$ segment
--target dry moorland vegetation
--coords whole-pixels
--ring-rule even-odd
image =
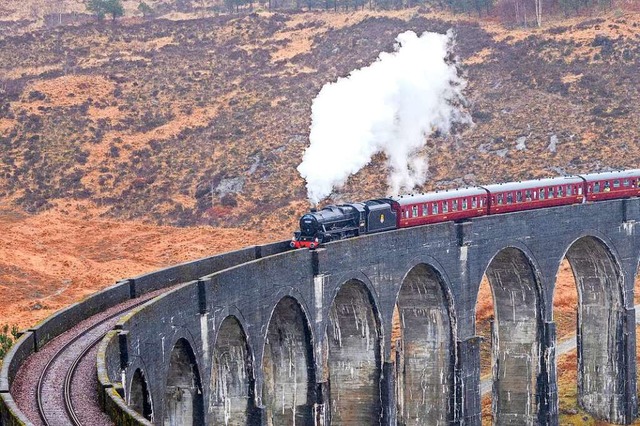
[[[636,166],[639,159],[640,15],[586,19],[534,31],[504,31],[493,25],[408,12],[336,14],[328,13],[227,16],[181,21],[155,20],[138,24],[93,24],[30,32],[0,41],[0,196],[29,212],[70,209],[69,200],[85,200],[88,215],[178,225],[253,226],[273,232],[294,227],[295,217],[306,208],[304,183],[295,170],[308,143],[310,104],[322,85],[372,62],[380,51],[393,49],[394,37],[403,30],[457,31],[457,50],[469,83],[467,94],[475,125],[450,136],[432,137],[424,150],[430,158],[430,179],[423,189]],[[349,180],[338,198],[355,199],[386,195],[384,159],[379,157]],[[323,162],[340,153],[328,153]]]
[[[128,275],[223,250],[289,236],[307,205],[304,183],[295,170],[308,143],[311,102],[323,85],[373,61],[380,51],[391,51],[396,34],[406,30],[443,32],[453,27],[457,35],[457,55],[469,84],[466,92],[474,126],[431,138],[423,151],[430,157],[430,177],[423,190],[639,166],[640,151],[640,14],[617,11],[600,17],[575,17],[535,30],[506,30],[496,23],[414,9],[392,12],[320,13],[255,13],[244,15],[203,17],[172,12],[157,20],[128,19],[101,25],[80,14],[67,1],[64,15],[31,10],[27,5],[38,3],[0,0],[0,41],[0,214],[0,292],[3,296],[3,317],[28,326],[60,307]],[[334,199],[355,200],[386,195],[384,158],[380,156],[351,179]],[[556,296],[559,336],[571,336],[576,298],[575,287],[565,264]],[[491,312],[490,292],[484,291],[478,311],[479,333],[486,333]],[[217,231],[195,225],[242,228]],[[124,2],[129,11],[135,2]],[[327,153],[325,162],[338,153]]]

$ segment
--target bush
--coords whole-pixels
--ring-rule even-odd
[[[230,207],[232,208],[237,207],[238,204],[236,199],[234,195],[230,194],[225,194],[220,200],[222,206],[226,207]]]
[[[8,352],[12,346],[15,340],[17,340],[19,332],[17,326],[13,325],[10,330],[8,323],[0,328],[0,359],[3,359]]]

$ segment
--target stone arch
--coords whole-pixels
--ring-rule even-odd
[[[624,326],[626,314],[624,306],[624,278],[619,262],[607,243],[597,236],[583,236],[572,243],[566,253],[577,287],[578,296],[577,347],[577,378],[578,404],[588,412],[598,418],[612,422],[621,423],[625,422],[624,382],[622,373],[624,353]]]
[[[485,272],[491,288],[494,310],[494,320],[491,335],[492,367],[493,384],[492,403],[493,424],[515,424],[530,425],[537,424],[540,405],[537,389],[542,362],[540,343],[543,315],[543,301],[537,272],[531,259],[521,248],[505,247],[494,256],[487,267]]]
[[[148,384],[141,368],[138,368],[134,373],[130,386],[129,397],[129,406],[139,413],[145,418],[151,422],[153,419],[153,410],[150,393],[148,389]]]
[[[422,263],[413,267],[404,278],[398,294],[394,319],[393,336],[400,338],[391,344],[395,351],[390,355],[395,361],[397,416],[398,424],[407,425],[449,425],[453,416],[454,347],[453,331],[456,327],[451,301],[442,276],[434,267]]]
[[[315,374],[310,330],[307,318],[302,308],[295,298],[287,296],[281,299],[273,310],[266,335],[262,364],[262,369],[264,381],[262,389],[262,402],[265,407],[266,425],[275,425],[313,424],[313,412],[315,384]]]
[[[343,284],[337,293],[331,306],[325,341],[327,345],[329,390],[331,407],[330,414],[332,425],[347,425],[360,424],[372,425],[380,423],[382,415],[381,392],[380,388],[382,347],[380,325],[376,306],[372,296],[363,282],[352,279]]]
[[[229,315],[223,321],[219,329],[213,351],[211,378],[211,389],[210,414],[212,423],[230,426],[237,426],[249,424],[254,406],[253,397],[254,382],[251,352],[244,329],[236,317]]]
[[[197,426],[204,425],[204,406],[201,379],[195,355],[189,342],[183,338],[179,338],[175,344],[171,352],[165,390],[164,416],[163,425],[168,426],[191,425]]]

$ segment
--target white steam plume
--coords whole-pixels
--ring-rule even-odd
[[[376,61],[368,67],[352,71],[348,77],[324,85],[312,105],[312,121],[310,133],[310,146],[306,151],[298,170],[307,183],[308,198],[316,204],[345,182],[347,178],[369,163],[373,155],[379,152],[386,153],[390,173],[388,180],[391,191],[410,190],[426,181],[427,159],[416,154],[424,146],[426,137],[437,130],[446,134],[454,122],[470,122],[470,117],[456,106],[464,103],[462,92],[467,83],[457,75],[455,64],[448,62],[449,50],[453,45],[453,34],[451,30],[446,35],[426,32],[419,37],[411,30],[398,35],[394,53],[381,53]]]

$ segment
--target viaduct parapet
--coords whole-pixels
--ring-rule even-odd
[[[597,418],[628,425],[637,416],[635,318],[633,291],[640,255],[640,198],[584,204],[483,217],[460,223],[446,223],[369,235],[333,243],[316,251],[280,249],[254,255],[251,260],[201,277],[155,299],[124,318],[102,343],[98,359],[105,407],[120,423],[168,425],[210,424],[233,425],[447,425],[451,424],[480,425],[481,418],[479,338],[475,329],[475,311],[480,283],[486,273],[493,293],[495,316],[492,335],[494,423],[502,425],[558,424],[558,400],[556,374],[556,335],[552,309],[557,274],[564,257],[570,262],[578,288],[578,396],[580,405]],[[130,289],[152,284],[129,280]]]

